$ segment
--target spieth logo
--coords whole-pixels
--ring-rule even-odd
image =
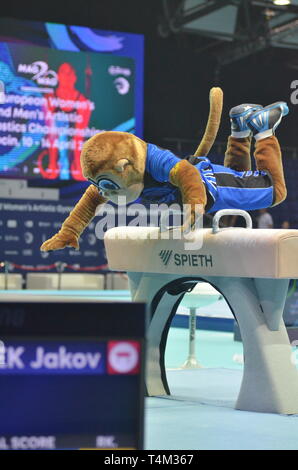
[[[173,250],[162,250],[159,252],[159,256],[165,267],[168,265],[171,258],[173,259],[172,263],[176,266],[185,267],[185,266],[190,267],[198,267],[213,268],[214,264],[214,257],[210,254],[198,254],[174,253]]]
[[[32,74],[32,80],[36,81],[37,84],[55,87],[58,82],[58,77],[56,72],[52,70],[49,70],[48,64],[43,61],[36,61],[30,64],[18,64],[18,72],[26,74]]]
[[[159,254],[160,257],[164,265],[167,266],[167,264],[168,264],[173,252],[172,250],[161,250]]]

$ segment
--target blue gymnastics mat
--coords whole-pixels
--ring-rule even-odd
[[[164,450],[168,449],[191,450],[298,450],[298,415],[289,416],[241,411],[234,409],[242,377],[242,371],[234,369],[222,369],[210,368],[208,369],[186,370],[167,370],[167,376],[172,396],[164,397],[150,397],[146,399],[145,430],[145,448],[152,450]]]

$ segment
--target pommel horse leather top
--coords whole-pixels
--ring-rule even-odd
[[[111,228],[105,235],[105,243],[110,269],[137,272],[180,274],[200,274],[209,276],[249,277],[274,279],[285,278],[298,278],[298,230],[270,229],[230,228],[222,229],[215,234],[211,229],[199,229],[188,239],[162,239],[165,233],[160,231],[158,227],[127,227]],[[195,249],[191,248],[192,243],[194,247],[196,241],[199,248]]]

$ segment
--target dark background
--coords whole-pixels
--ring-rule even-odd
[[[231,107],[242,102],[255,102],[265,105],[278,100],[285,100],[290,104],[291,82],[298,78],[298,71],[288,65],[291,58],[297,55],[297,51],[271,48],[226,66],[222,69],[219,77],[215,79],[215,57],[216,47],[211,46],[204,49],[207,43],[205,38],[187,33],[170,34],[167,38],[162,38],[158,32],[158,24],[163,12],[161,0],[116,0],[52,1],[31,0],[23,1],[11,0],[1,4],[1,16],[40,21],[47,21],[88,26],[96,28],[145,34],[144,129],[144,139],[161,145],[167,144],[167,138],[182,138],[199,140],[202,135],[208,115],[208,94],[211,86],[219,85],[223,88],[225,96],[224,112],[218,140],[225,141],[229,132],[228,112]],[[278,135],[283,146],[298,146],[297,128],[298,106],[290,105],[290,114],[281,125]]]

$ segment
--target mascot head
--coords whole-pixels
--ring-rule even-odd
[[[118,196],[126,197],[126,204],[135,201],[140,195],[143,189],[143,185],[145,168],[147,151],[147,144],[139,138],[131,134],[123,132],[108,131],[94,135],[84,145],[81,154],[81,165],[84,177],[97,186],[103,196],[112,201],[118,204]]]

